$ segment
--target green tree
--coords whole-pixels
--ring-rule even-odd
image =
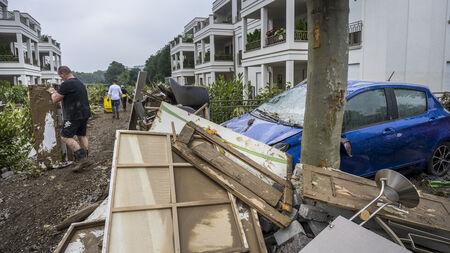
[[[73,71],[74,76],[75,76],[84,83],[105,83],[105,79],[104,77],[105,71],[99,70],[96,71],[92,73],[79,72]]]
[[[118,79],[118,78],[122,73],[126,71],[126,67],[121,63],[114,61],[109,65],[109,66],[104,75],[105,79],[105,81],[107,84],[111,84],[114,80]]]
[[[147,71],[147,81],[153,84],[159,82],[163,82],[165,77],[171,76],[170,50],[170,47],[168,43],[154,55],[151,55],[147,60],[143,71]]]

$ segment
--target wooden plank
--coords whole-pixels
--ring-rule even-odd
[[[170,145],[169,145],[165,148],[169,158],[168,161],[169,161],[170,187],[171,203],[177,203],[177,199],[175,187],[175,178],[173,164],[172,151]],[[174,205],[172,208],[173,223],[174,239],[174,244],[175,252],[181,252],[180,247],[180,242],[179,233],[180,235],[178,220],[178,214],[177,209]],[[174,123],[172,121],[172,128],[174,132],[173,135],[174,140],[176,140],[176,135]],[[171,136],[167,134],[166,139],[166,143],[171,143]]]
[[[379,191],[376,185],[375,181],[360,177],[340,171],[331,169],[326,169],[307,165],[303,165],[303,195],[305,197],[325,202],[332,205],[351,210],[359,210],[363,207],[378,195]],[[389,207],[384,208],[377,216],[407,224],[450,232],[450,200],[448,199],[419,192],[420,200],[419,205],[414,208],[403,208],[406,212],[401,212]],[[372,212],[378,207],[374,205],[368,210]]]
[[[193,137],[195,130],[193,128],[186,126],[188,127],[183,127],[183,128],[178,136],[178,141],[185,144],[189,144],[189,143],[193,138]]]
[[[224,187],[234,195],[257,210],[268,219],[278,226],[285,228],[290,224],[291,220],[289,217],[280,213],[255,194],[228,176],[214,168],[195,155],[192,150],[188,148],[184,143],[176,142],[172,144],[173,150],[200,170],[216,182]]]
[[[174,205],[173,203],[169,203],[167,204],[143,205],[139,206],[138,206],[116,207],[111,209],[111,212],[122,212],[139,211],[150,210],[165,209],[173,207]],[[208,205],[208,206],[215,205],[226,204],[231,202],[228,200],[202,200],[200,201],[193,201],[178,203],[175,205],[178,207],[190,207]]]
[[[78,230],[80,230],[98,227],[104,227],[105,225],[105,221],[103,218],[102,220],[98,220],[85,222],[72,223],[67,231],[59,243],[54,252],[55,253],[61,253],[65,252],[66,249],[72,238]]]
[[[266,168],[257,163],[226,143],[225,143],[218,137],[214,135],[210,134],[195,123],[191,121],[186,124],[195,129],[196,132],[211,142],[218,145],[226,151],[233,155],[253,168],[274,181],[283,186],[287,186],[288,185],[287,181],[280,177],[275,174]]]
[[[90,205],[76,212],[65,219],[55,227],[57,230],[61,230],[66,228],[70,226],[73,223],[81,221],[88,217],[101,203],[101,201]]]
[[[136,111],[136,109],[134,109],[136,101],[137,102],[142,102],[143,98],[142,90],[144,88],[147,75],[147,71],[140,71],[138,74],[136,85],[136,90],[135,97],[134,97],[132,105],[130,118],[128,128],[130,130],[136,130],[136,128],[138,117]]]
[[[279,200],[281,199],[282,193],[276,189],[269,185],[253,174],[247,170],[243,168],[227,157],[216,150],[213,146],[208,143],[202,143],[192,148],[193,152],[207,162],[228,176],[235,180],[248,189],[263,199],[272,206],[276,206]]]
[[[240,238],[243,246],[248,249],[249,248],[248,244],[243,227],[243,226],[242,222],[239,222],[239,215],[237,206],[236,202],[236,198],[230,192],[226,192],[228,193],[228,196],[231,201],[232,210],[235,217],[235,223],[237,227],[239,227]]]
[[[207,105],[208,107],[208,103],[206,103],[202,105],[198,110],[193,113],[195,115],[199,115],[197,114],[203,110],[208,110]]]

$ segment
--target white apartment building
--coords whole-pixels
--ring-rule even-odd
[[[60,84],[62,81],[57,73],[57,69],[61,66],[61,53],[60,44],[50,36],[42,35],[40,41],[38,45],[39,49],[41,67],[41,83],[55,83]]]
[[[213,2],[212,14],[208,18],[196,21],[198,25],[194,25],[195,84],[212,83],[218,75],[223,75],[227,78],[234,74],[242,73],[245,81],[249,81],[254,88],[255,93],[267,84],[284,88],[287,83],[296,84],[307,78],[308,36],[306,29],[307,13],[305,0],[217,0]],[[350,7],[349,20],[349,80],[387,81],[416,83],[426,85],[434,92],[450,91],[450,0],[349,0]]]
[[[8,11],[8,0],[0,0],[0,80],[4,80],[8,81],[12,84],[16,85],[21,83],[27,85],[40,83],[43,81],[49,81],[55,83],[60,83],[61,81],[54,67],[57,65],[58,59],[60,65],[61,57],[60,44],[50,38],[48,41],[42,41],[41,30],[40,24],[31,15],[16,10],[12,11]],[[53,63],[53,68],[47,68],[47,63]],[[50,60],[54,58],[54,61]]]

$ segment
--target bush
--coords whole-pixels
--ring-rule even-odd
[[[0,81],[0,101],[1,101],[5,104],[9,102],[16,104],[23,104],[27,103],[28,97],[28,87],[24,85],[10,86],[9,82],[5,81]]]
[[[16,171],[28,170],[34,167],[33,165],[27,162],[27,155],[34,141],[30,109],[28,97],[26,95],[26,103],[20,106],[16,106],[15,103],[9,102],[0,114],[0,167],[5,167],[11,170]]]
[[[443,93],[445,94],[439,98],[440,101],[444,107],[445,108],[450,111],[450,93],[446,92],[447,93]]]
[[[107,93],[107,89],[104,85],[99,83],[94,83],[96,84],[91,84],[87,85],[87,90],[89,102],[92,105],[96,105],[103,104],[104,98],[104,97]]]
[[[259,101],[252,101],[244,100],[244,91],[248,94],[250,94],[250,84],[244,84],[242,78],[242,74],[237,75],[239,76],[233,78],[230,82],[226,81],[223,76],[219,76],[219,78],[216,82],[209,85],[207,87],[210,98],[212,102],[210,107],[211,115],[211,121],[219,124],[228,120],[234,117],[240,116],[252,110],[263,102],[284,91],[284,89],[281,89],[275,86],[271,88],[269,83],[263,88],[258,91],[258,95],[254,98]],[[286,89],[292,88],[290,84],[287,84]],[[228,102],[217,102],[213,103],[213,101],[220,101],[224,100]]]

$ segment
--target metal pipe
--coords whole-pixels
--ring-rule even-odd
[[[384,189],[386,178],[382,178],[380,179],[381,183],[381,189],[379,195],[369,203],[362,209],[358,211],[355,215],[350,218],[350,222],[351,221],[355,218],[362,212],[375,202],[383,195]]]
[[[382,209],[386,206],[388,205],[392,205],[392,203],[385,203],[381,206],[378,209],[372,213],[366,221],[364,221],[358,225],[362,226],[369,220],[374,216]]]

